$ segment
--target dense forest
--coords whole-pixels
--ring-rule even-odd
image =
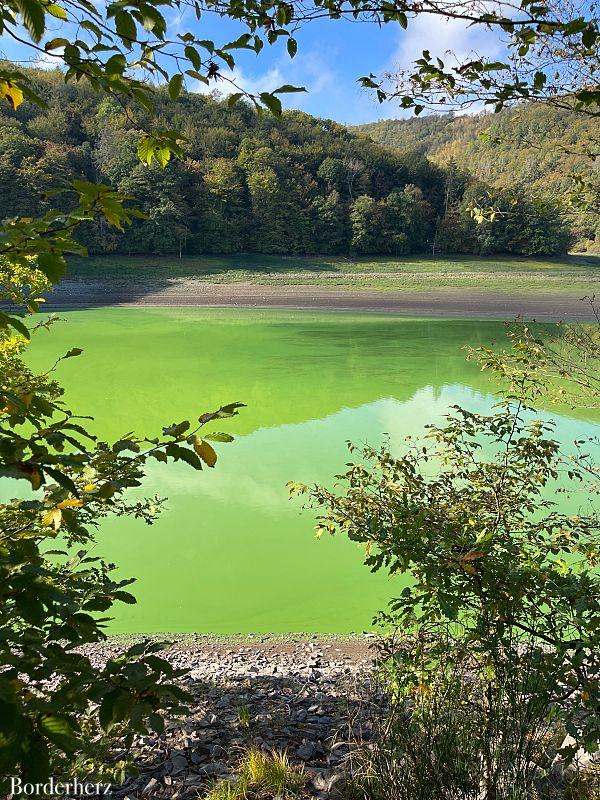
[[[73,178],[103,182],[129,196],[147,218],[136,220],[124,233],[102,224],[89,224],[77,235],[92,253],[228,253],[337,254],[476,253],[554,254],[564,252],[573,239],[564,216],[523,188],[471,176],[454,157],[429,159],[419,135],[407,136],[402,149],[389,149],[330,120],[317,119],[300,112],[285,112],[281,118],[258,112],[242,102],[231,108],[218,96],[185,94],[172,104],[163,89],[157,90],[158,128],[180,130],[185,135],[183,160],[172,159],[165,169],[140,163],[135,152],[146,121],[141,110],[125,108],[81,85],[65,84],[59,71],[32,71],[38,92],[49,102],[46,110],[27,102],[13,112],[7,104],[0,105],[0,218],[38,215],[58,199],[51,192]],[[500,209],[494,222],[474,223],[468,206],[482,196],[489,203]]]
[[[384,120],[359,126],[354,129],[388,148],[416,152],[443,167],[453,163],[466,168],[483,183],[498,188],[509,186],[525,187],[535,195],[552,199],[569,191],[573,184],[573,175],[582,175],[600,195],[600,178],[595,157],[600,151],[600,135],[596,118],[538,104],[524,104],[495,114],[456,115],[452,113],[396,120]],[[575,242],[581,247],[600,245],[600,225],[597,213],[575,211],[568,215],[568,222]]]

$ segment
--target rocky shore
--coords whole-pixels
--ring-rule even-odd
[[[112,791],[115,798],[198,798],[218,779],[233,774],[244,752],[252,745],[266,751],[286,751],[291,763],[305,772],[305,798],[339,798],[345,775],[344,764],[350,751],[352,734],[349,722],[356,699],[356,689],[373,665],[369,637],[345,639],[314,637],[245,637],[221,639],[190,635],[173,639],[162,655],[176,667],[190,670],[181,683],[195,697],[188,718],[168,722],[164,734],[141,737],[134,743],[133,754],[140,774]],[[87,653],[98,663],[122,650],[123,641],[117,638],[95,646]]]

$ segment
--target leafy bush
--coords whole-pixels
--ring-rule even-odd
[[[519,399],[511,398],[498,405],[491,414],[476,414],[455,406],[444,427],[430,427],[426,443],[408,442],[404,454],[395,457],[387,447],[362,449],[360,462],[351,464],[334,490],[291,483],[291,491],[307,495],[320,510],[317,533],[340,531],[365,547],[365,562],[374,572],[385,568],[392,577],[405,576],[405,585],[381,620],[418,634],[425,626],[442,621],[459,627],[471,652],[485,654],[491,673],[489,681],[494,692],[504,661],[520,637],[528,642],[528,651],[540,678],[537,689],[560,714],[572,742],[563,748],[563,755],[572,757],[580,745],[591,751],[597,749],[600,730],[598,715],[600,664],[598,545],[599,520],[595,514],[565,515],[556,508],[556,491],[582,490],[590,464],[564,459],[556,441],[551,438],[552,423],[543,422]],[[446,642],[440,638],[429,653],[432,676],[444,657]]]
[[[500,664],[492,666],[487,655],[474,652],[458,631],[436,625],[414,637],[401,636],[385,642],[382,669],[359,706],[355,726],[359,733],[351,760],[354,783],[360,796],[369,800],[506,800],[522,800],[549,796],[546,790],[557,783],[552,773],[552,759],[562,740],[562,731],[546,704],[545,686],[536,669],[536,653],[522,643],[516,643]],[[445,646],[443,654],[430,659],[441,638]]]

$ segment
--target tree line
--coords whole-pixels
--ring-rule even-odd
[[[354,130],[389,148],[416,151],[439,165],[446,165],[451,161],[468,168],[473,175],[484,183],[500,189],[507,186],[525,187],[536,195],[551,200],[568,197],[577,187],[573,180],[575,176],[581,176],[589,185],[588,191],[594,195],[594,203],[569,208],[567,219],[576,249],[597,252],[600,247],[600,217],[597,212],[600,195],[600,178],[594,164],[600,145],[595,118],[542,104],[522,103],[515,107],[504,109],[498,113],[456,114],[452,112],[405,119],[383,120],[358,126]]]
[[[491,187],[450,160],[446,165],[436,164],[414,149],[394,152],[330,120],[318,119],[297,111],[284,112],[281,118],[261,113],[243,101],[232,108],[217,95],[182,94],[174,104],[163,89],[155,97],[156,113],[162,129],[178,129],[183,135],[183,158],[171,160],[164,168],[139,162],[138,147],[145,120],[143,110],[124,108],[111,98],[100,96],[87,87],[64,83],[62,72],[29,70],[30,80],[47,103],[47,109],[26,103],[14,110],[6,103],[0,110],[0,218],[39,215],[67,200],[54,192],[73,178],[105,184],[132,198],[144,216],[122,231],[99,220],[82,225],[77,238],[92,253],[155,254],[237,253],[246,252],[273,254],[403,255],[413,253],[470,253],[559,254],[567,250],[572,237],[562,213],[517,187]],[[475,220],[468,209],[481,195],[491,199],[498,210],[495,220]]]

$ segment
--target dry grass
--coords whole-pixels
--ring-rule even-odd
[[[305,784],[303,772],[291,765],[285,752],[276,752],[266,753],[257,748],[250,748],[241,761],[233,779],[219,781],[205,796],[203,800],[270,800],[275,797],[283,799],[297,797]]]

